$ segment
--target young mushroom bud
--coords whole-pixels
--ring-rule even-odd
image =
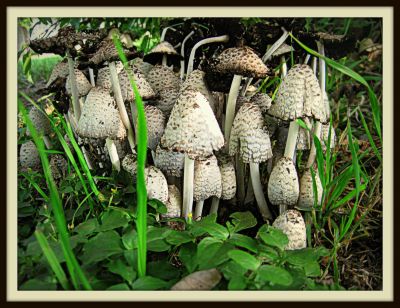
[[[273,223],[272,226],[277,228],[287,235],[289,241],[285,249],[288,250],[293,250],[302,249],[307,246],[306,239],[306,228],[304,220],[300,212],[296,210],[287,210],[277,217]]]

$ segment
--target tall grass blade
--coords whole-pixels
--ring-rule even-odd
[[[380,162],[382,162],[382,157],[380,152],[377,148],[375,143],[373,139],[367,124],[363,115],[362,111],[359,108],[359,113],[361,120],[362,123],[367,135],[368,139],[373,150]]]
[[[49,202],[49,198],[44,192],[32,178],[27,174],[23,172],[19,173],[29,181],[29,182],[37,191],[42,197],[45,201],[45,202]]]

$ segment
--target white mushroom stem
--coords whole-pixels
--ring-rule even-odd
[[[44,142],[47,149],[51,149],[52,147],[52,145],[48,137],[49,136],[43,136],[42,138]]]
[[[193,187],[194,180],[194,160],[190,159],[186,153],[185,152],[184,171],[183,196],[182,214],[185,219],[187,219],[190,213],[191,215],[192,213],[193,200],[194,186]]]
[[[176,29],[171,26],[169,27],[165,27],[162,32],[160,38],[160,42],[164,41],[165,40],[165,36],[168,29],[169,30],[176,31]]]
[[[135,142],[133,129],[128,116],[123,100],[116,69],[115,62],[110,62],[109,65],[110,73],[114,96],[119,110],[122,121],[124,125],[128,132],[128,140],[133,154],[134,152],[135,154]]]
[[[194,220],[196,220],[196,221],[201,219],[202,215],[203,208],[204,204],[204,200],[200,200],[196,202],[196,204],[194,216]]]
[[[250,161],[250,174],[253,187],[254,194],[261,214],[263,216],[264,220],[272,219],[272,215],[269,209],[264,195],[260,177],[259,168],[259,164],[257,163],[251,163]]]
[[[77,87],[76,78],[74,70],[74,60],[73,60],[71,55],[70,55],[69,51],[67,51],[68,65],[69,69],[70,83],[72,95],[72,102],[73,110],[75,117],[76,121],[80,121],[79,120],[81,113],[81,107],[80,107],[78,91]]]
[[[212,213],[218,214],[218,211],[220,199],[217,197],[213,196],[212,198],[212,202],[210,210],[210,214],[214,214]]]
[[[290,122],[289,128],[288,135],[285,148],[284,156],[293,159],[295,152],[297,141],[299,129],[299,125],[297,124],[296,120]]]
[[[287,71],[287,65],[286,60],[284,56],[282,56],[281,59],[281,77],[282,79],[285,75],[286,77]]]
[[[224,135],[226,142],[227,146],[226,144],[227,149],[229,149],[229,144],[231,128],[232,126],[235,114],[235,110],[236,102],[239,92],[240,84],[241,84],[242,76],[240,75],[234,75],[231,85],[226,108],[225,121]]]
[[[95,82],[93,69],[91,68],[89,68],[89,72],[90,82],[93,88],[94,86],[95,88]]]
[[[106,145],[109,155],[113,168],[119,172],[120,170],[120,161],[115,144],[112,139],[107,138],[106,141]]]
[[[188,76],[193,70],[193,64],[195,56],[195,53],[198,48],[203,45],[211,43],[220,42],[224,43],[228,42],[229,38],[229,36],[227,35],[222,35],[224,36],[213,37],[204,39],[196,43],[192,49],[190,54],[186,76]]]
[[[180,79],[182,80],[184,79],[185,67],[185,62],[184,58],[185,54],[184,50],[186,41],[194,34],[194,31],[191,31],[184,39],[182,42],[181,49],[181,55],[183,60],[180,61]]]
[[[165,53],[162,58],[162,66],[167,66],[167,56]]]
[[[239,205],[243,205],[243,204],[245,197],[245,165],[241,159],[239,153],[237,153],[235,157],[236,168],[237,192],[237,198]]]
[[[311,56],[310,54],[307,54],[304,61],[304,64],[308,64],[308,62]]]

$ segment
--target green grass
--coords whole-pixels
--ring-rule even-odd
[[[62,57],[58,55],[52,55],[41,57],[43,56],[35,56],[28,52],[22,59],[18,61],[18,71],[24,72],[28,80],[29,80],[33,83],[43,80],[47,81],[48,80],[55,65],[61,61]]]

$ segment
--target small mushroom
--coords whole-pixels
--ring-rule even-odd
[[[165,177],[163,173],[157,168],[153,166],[148,166],[150,167],[145,168],[145,174],[147,194],[148,199],[157,199],[165,204],[168,200],[168,185]]]
[[[28,141],[21,145],[19,155],[20,153],[19,158],[21,169],[21,170],[25,170],[29,168],[35,171],[39,171],[41,168],[41,161],[39,155],[39,153],[34,142],[32,141]]]
[[[151,149],[153,154],[153,158],[155,157],[154,152],[164,132],[164,129],[166,124],[165,117],[161,110],[154,106],[146,105],[144,110],[145,112],[147,131],[147,146]]]
[[[285,249],[288,250],[293,250],[302,249],[307,246],[306,239],[306,228],[304,220],[300,212],[296,210],[287,210],[277,217],[273,223],[272,226],[277,228],[287,235],[289,241]]]
[[[181,194],[178,188],[174,185],[168,185],[168,199],[166,203],[167,211],[167,213],[161,215],[162,218],[179,218],[181,215],[182,199]]]
[[[133,179],[133,182],[136,182],[137,168],[137,161],[136,154],[127,154],[123,159],[121,164],[123,169],[131,175]]]
[[[43,113],[40,109],[39,111],[36,107],[31,108],[31,109],[29,113],[29,117],[32,123],[39,135],[41,135],[46,146],[49,150],[52,146],[51,147],[51,142],[49,139],[46,135],[48,135],[52,133],[52,128],[50,123],[48,119]],[[27,129],[26,133],[29,137],[31,134],[31,132]]]
[[[66,62],[58,62],[54,67],[52,71],[48,81],[46,84],[46,88],[47,88],[54,82],[58,79],[66,79],[69,74],[68,63]]]
[[[314,192],[312,175],[310,169],[307,169],[304,173],[300,180],[300,192],[298,202],[296,208],[300,210],[304,210],[308,211],[314,208],[315,197]],[[317,171],[315,174],[315,180],[317,191],[317,204],[321,203],[323,188]]]
[[[163,66],[167,66],[167,60],[168,58],[175,59],[179,61],[181,58],[181,56],[170,43],[166,41],[162,41],[150,50],[143,58],[143,60],[152,64],[154,64],[159,63],[161,59],[162,60],[162,64]]]
[[[78,91],[78,95],[79,97],[86,96],[89,92],[91,90],[92,86],[89,81],[84,74],[80,70],[76,69],[74,71],[75,73],[76,83]],[[68,76],[66,80],[66,93],[70,96],[72,92],[71,87],[71,81],[70,74],[68,74]]]
[[[177,100],[179,94],[179,90],[174,87],[169,87],[163,89],[158,92],[158,98],[152,101],[154,105],[162,111],[167,119],[169,118],[172,109]]]
[[[50,163],[50,169],[52,176],[54,180],[60,180],[64,178],[66,176],[68,168],[68,163],[66,159],[61,155],[59,154],[55,154],[51,156]]]

